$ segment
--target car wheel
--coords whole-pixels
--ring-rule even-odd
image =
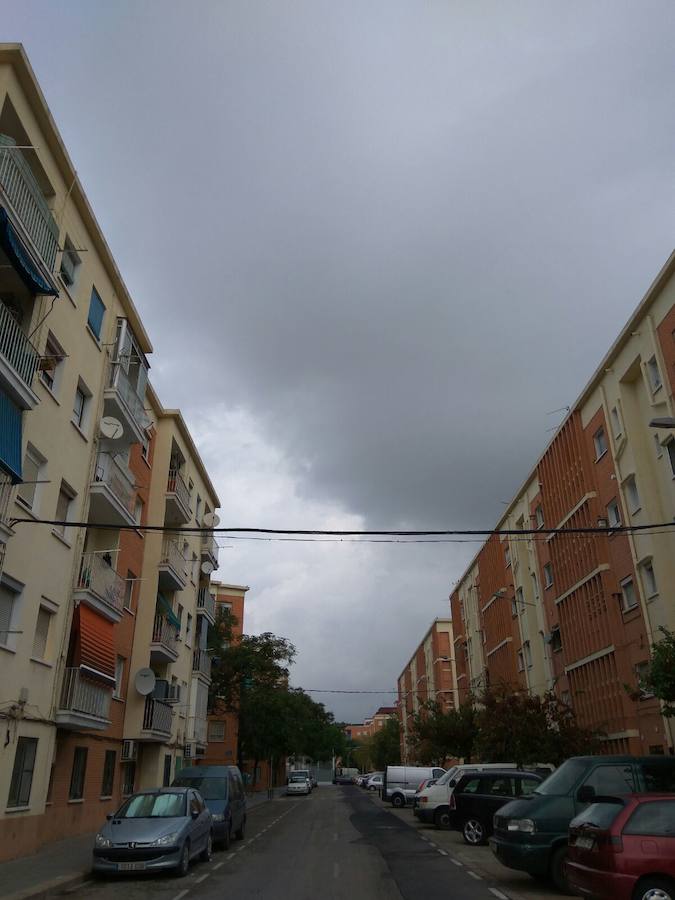
[[[450,828],[450,812],[448,807],[438,807],[434,813],[434,824],[436,828],[446,830]]]
[[[402,808],[405,804],[405,799],[401,794],[397,794],[392,797],[391,801],[392,805],[396,808]]]
[[[465,842],[473,846],[477,846],[485,843],[486,837],[484,824],[479,819],[475,818],[467,818],[463,824],[462,831]]]
[[[210,832],[208,836],[207,843],[204,849],[200,855],[201,860],[207,862],[211,860],[213,849],[213,842],[212,833]]]
[[[675,884],[667,879],[663,878],[646,878],[637,885],[633,895],[633,900],[675,900]]]
[[[190,861],[190,850],[189,841],[186,841],[183,845],[181,852],[180,859],[175,871],[175,874],[179,877],[185,877],[188,873]]]
[[[565,844],[556,848],[553,852],[550,864],[550,877],[556,889],[562,893],[569,894],[571,890],[567,881],[565,867],[568,854],[568,848]]]
[[[236,839],[243,840],[245,836],[246,819],[244,818],[240,827],[240,828],[236,830],[235,835]]]

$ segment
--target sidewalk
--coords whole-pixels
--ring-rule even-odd
[[[93,844],[95,833],[90,833],[49,844],[35,854],[0,864],[0,892],[3,900],[38,900],[58,890],[65,890],[87,880],[90,876]],[[247,809],[252,810],[268,801],[267,790],[247,795]],[[279,796],[279,788],[274,791],[275,796]]]

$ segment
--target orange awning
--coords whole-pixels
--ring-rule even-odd
[[[76,611],[76,621],[74,625],[79,630],[74,663],[84,669],[83,673],[109,681],[115,682],[115,666],[116,660],[114,640],[114,627],[112,623],[81,602]]]

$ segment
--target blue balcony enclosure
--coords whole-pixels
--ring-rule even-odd
[[[13,483],[21,482],[22,462],[21,458],[22,438],[22,410],[4,392],[0,392],[0,468],[9,475]]]

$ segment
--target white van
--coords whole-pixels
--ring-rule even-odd
[[[438,779],[446,774],[446,770],[439,767],[387,766],[383,781],[382,792],[382,799],[391,802],[393,806],[399,808],[412,801],[421,783],[431,779]]]
[[[500,770],[517,769],[517,765],[513,763],[478,763],[453,766],[444,773],[433,785],[424,787],[422,791],[415,794],[413,801],[413,813],[422,822],[443,827],[446,823],[441,820],[442,810],[447,809],[452,791],[459,778],[466,772],[481,771],[493,769]]]

